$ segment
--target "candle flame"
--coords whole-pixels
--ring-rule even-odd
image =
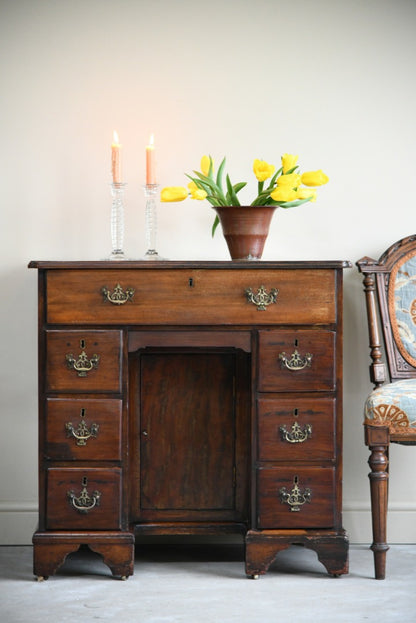
[[[151,134],[149,140],[149,147],[153,147],[154,145],[154,134]]]
[[[119,143],[119,139],[118,134],[114,129],[113,134],[113,141],[116,145],[117,144]]]

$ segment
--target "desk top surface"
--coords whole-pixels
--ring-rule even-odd
[[[116,261],[107,260],[99,261],[55,261],[33,260],[29,263],[28,268],[35,268],[40,270],[87,269],[107,270],[112,269],[116,270],[135,269],[139,270],[154,269],[205,269],[232,270],[251,269],[255,270],[286,269],[344,269],[352,266],[351,261],[340,260],[266,261],[262,260],[258,261],[211,261],[203,260],[169,261],[165,260],[161,261],[124,260]]]

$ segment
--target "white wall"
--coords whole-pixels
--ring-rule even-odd
[[[412,0],[256,0],[117,0],[1,0],[0,9],[1,126],[0,131],[1,212],[0,321],[1,328],[0,543],[29,543],[36,524],[37,474],[37,327],[36,272],[26,269],[29,259],[101,259],[109,253],[109,148],[114,128],[118,130],[124,146],[124,176],[127,183],[126,250],[134,258],[145,251],[143,219],[144,148],[152,131],[156,135],[159,180],[164,186],[184,183],[184,173],[198,166],[201,154],[211,153],[218,161],[226,154],[233,180],[249,180],[252,193],[255,187],[251,170],[254,157],[278,163],[282,152],[299,153],[302,170],[324,168],[331,182],[320,191],[318,202],[275,214],[264,259],[348,259],[354,262],[365,254],[377,257],[391,242],[414,232],[414,205],[415,119],[416,3]],[[363,443],[362,405],[370,386],[368,378],[369,351],[361,279],[354,267],[345,273],[345,375],[344,522],[353,542],[370,542],[367,451]],[[223,237],[209,238],[213,214],[208,204],[190,202],[162,205],[159,210],[158,250],[170,259],[229,259]],[[416,457],[411,448],[392,447],[389,540],[399,542],[416,541],[416,486],[412,475]]]

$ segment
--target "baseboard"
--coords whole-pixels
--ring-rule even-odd
[[[13,502],[7,503],[0,503],[0,545],[29,545],[32,541],[32,536],[37,527],[38,517],[38,507],[36,502],[21,503]]]
[[[416,543],[416,504],[407,504],[397,503],[389,503],[387,526],[387,540],[391,544]],[[351,543],[372,543],[372,526],[370,506],[362,503],[345,503],[343,510],[343,524],[348,534]]]
[[[32,541],[32,536],[37,526],[38,515],[36,501],[26,503],[0,503],[0,545],[29,545]],[[389,507],[388,520],[388,542],[392,544],[409,543],[416,543],[416,504],[409,504],[391,503]],[[348,534],[351,543],[364,544],[371,543],[372,539],[371,516],[370,507],[364,504],[358,503],[345,503],[343,511],[343,524]]]

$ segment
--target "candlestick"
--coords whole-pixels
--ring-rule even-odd
[[[126,184],[112,182],[111,187],[112,202],[111,209],[111,218],[110,222],[111,228],[111,235],[112,251],[109,258],[111,260],[121,260],[126,259],[123,249],[124,239],[124,192]]]
[[[146,202],[145,205],[145,231],[147,250],[143,259],[148,260],[161,260],[166,259],[159,255],[156,249],[157,221],[156,196],[160,187],[158,184],[147,184],[143,187]]]
[[[149,140],[149,145],[146,146],[146,185],[156,185],[156,163],[154,141],[154,137],[152,133]]]
[[[119,142],[118,134],[115,130],[113,133],[113,143],[111,144],[112,164],[112,178],[114,184],[121,184],[121,145]]]

